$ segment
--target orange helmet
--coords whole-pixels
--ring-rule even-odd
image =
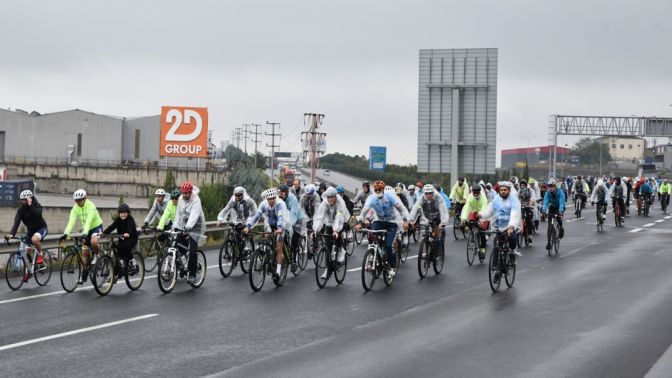
[[[384,190],[385,186],[385,185],[384,181],[380,180],[376,180],[378,181],[375,181],[373,186],[374,190],[379,191],[380,191]]]

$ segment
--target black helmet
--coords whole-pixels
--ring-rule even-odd
[[[118,213],[120,213],[125,212],[130,214],[130,210],[129,206],[125,203],[120,203],[118,207]]]
[[[466,179],[462,176],[460,176],[459,178],[458,176],[458,181],[463,181]]]
[[[180,190],[176,189],[170,193],[170,198],[173,199],[179,199],[179,198],[181,194]]]
[[[528,184],[526,180],[522,180],[518,183],[521,185],[523,185],[523,184],[527,186]]]
[[[370,187],[370,185],[369,181],[364,181],[362,184],[362,186]]]
[[[288,185],[284,184],[280,184],[278,188],[279,192],[287,193],[289,190],[289,189]]]
[[[474,192],[481,192],[482,189],[480,185],[478,184],[473,184],[471,188],[471,191]]]
[[[320,183],[319,188],[322,192],[323,191],[327,189],[327,185],[324,183]]]

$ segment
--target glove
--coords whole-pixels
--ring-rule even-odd
[[[67,236],[65,233],[64,235],[63,235],[59,238],[59,242],[62,242],[66,240]]]
[[[144,222],[143,226],[146,227],[148,226],[148,222]]]

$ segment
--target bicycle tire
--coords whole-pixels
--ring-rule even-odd
[[[500,252],[498,247],[491,252],[488,269],[489,273],[488,275],[489,279],[489,282],[491,289],[494,293],[497,293],[501,284],[501,272],[499,262],[499,254]]]
[[[71,293],[78,287],[82,269],[82,264],[78,253],[72,252],[66,255],[63,260],[60,271],[60,278],[61,284],[63,288],[66,292]]]
[[[348,256],[346,255],[343,263],[341,263],[335,262],[336,268],[334,272],[334,277],[338,285],[342,284],[344,281],[347,271]]]
[[[551,248],[547,250],[549,256],[552,256],[552,251],[554,243],[555,237],[555,224],[551,222],[549,222],[548,232],[547,243]]]
[[[276,287],[282,287],[286,281],[287,273],[289,266],[287,259],[286,259],[283,254],[283,262],[281,266],[281,272],[279,276],[274,276],[273,279],[273,283],[274,283]]]
[[[320,289],[323,289],[326,285],[330,277],[331,273],[328,266],[329,262],[327,261],[326,248],[321,248],[317,254],[317,262],[315,270],[315,276],[317,284]],[[326,279],[322,279],[322,275],[327,271],[327,275]]]
[[[354,239],[356,244],[359,245],[362,243],[363,239],[363,233],[360,231],[354,231]]]
[[[52,275],[52,256],[49,250],[44,249],[42,253],[43,257],[43,265],[45,265],[45,268],[40,270],[35,270],[34,276],[36,283],[40,286],[45,286],[49,282]]]
[[[467,261],[469,266],[472,266],[474,261],[475,261],[476,254],[478,253],[478,245],[476,242],[476,238],[474,232],[470,228],[469,235],[467,241],[466,251],[467,257]]]
[[[250,264],[249,273],[248,273],[250,285],[254,292],[257,292],[262,289],[267,275],[266,252],[262,249],[258,249],[253,252],[252,257],[250,260]]]
[[[524,237],[523,233],[524,233],[524,229],[523,228],[523,232],[519,232],[518,233],[516,239],[516,244],[519,249],[522,248],[523,241]]]
[[[255,249],[254,242],[252,239],[248,239],[247,241],[243,243],[243,251],[240,251],[237,258],[243,274],[249,274],[250,260],[252,253]],[[249,245],[249,249],[245,250],[247,242]]]
[[[557,256],[559,251],[560,243],[560,239],[559,239],[556,234],[554,243],[552,246],[552,250],[554,251],[554,255]]]
[[[506,266],[505,281],[508,288],[512,288],[514,284],[516,275],[516,264],[511,260],[511,256],[507,256],[509,257],[506,259],[507,268]]]
[[[27,273],[25,265],[25,262],[23,258],[19,259],[17,258],[18,254],[15,252],[10,254],[9,258],[6,263],[5,271],[5,275],[6,281],[9,287],[14,291],[19,290],[22,286],[24,282],[23,279],[25,274]]]
[[[299,243],[299,254],[298,259],[299,267],[303,272],[307,267],[308,263],[307,252],[308,245],[307,240],[307,236],[302,236]]]
[[[430,245],[427,239],[424,239],[421,243],[419,248],[418,257],[418,271],[420,279],[424,279],[427,275],[429,267],[429,261],[431,261],[429,254],[431,253]]]
[[[408,257],[410,245],[410,237],[407,232],[403,232],[402,235],[400,249],[400,259],[401,263],[405,263]]]
[[[169,293],[173,290],[176,285],[177,277],[177,270],[176,261],[173,260],[173,255],[167,253],[162,256],[159,262],[158,266],[159,268],[157,276],[160,290],[165,294]]]
[[[204,283],[207,276],[207,270],[208,272],[207,264],[207,260],[205,255],[202,250],[198,249],[196,252],[197,260],[197,264],[196,279],[189,285],[193,288],[200,288]]]
[[[354,253],[356,247],[356,243],[355,243],[353,238],[346,238],[347,244],[346,252],[347,256],[352,256]],[[349,232],[354,232],[352,231],[351,231]]]
[[[361,277],[364,290],[368,292],[368,291],[372,290],[375,284],[376,276],[376,271],[377,267],[373,264],[374,260],[374,256],[375,250],[372,248],[368,248],[366,253],[364,255],[362,261]]]
[[[131,265],[135,266],[134,272],[129,272],[128,267],[125,276],[125,281],[128,288],[132,291],[136,291],[141,287],[144,282],[145,277],[145,273],[144,260],[141,253],[135,252],[131,254],[131,257],[129,263],[132,261]]]
[[[459,226],[458,217],[456,217],[454,218],[453,227],[453,231],[454,239],[457,240],[458,240],[458,230]]]
[[[159,259],[166,253],[163,253],[166,247],[160,243],[158,241],[154,241],[144,248],[144,250],[142,254],[145,265],[145,272],[149,273],[153,271],[158,265]]]
[[[435,255],[432,259],[432,264],[435,275],[437,275],[441,274],[445,261],[445,248],[441,247],[437,253],[435,250],[434,255]]]
[[[92,270],[92,281],[95,291],[101,296],[105,296],[111,292],[114,282],[116,273],[114,270],[114,263],[110,255],[103,255],[97,261]]]
[[[230,240],[228,240],[220,246],[218,262],[220,273],[223,278],[228,278],[231,274],[237,263],[236,258],[237,253],[235,243]]]
[[[414,229],[412,233],[413,239],[415,243],[416,243],[422,239],[420,233],[421,231],[417,224],[415,226],[414,224]]]

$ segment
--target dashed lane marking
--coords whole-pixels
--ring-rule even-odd
[[[629,233],[636,233],[642,231],[642,228],[636,228],[634,229],[627,232]]]

